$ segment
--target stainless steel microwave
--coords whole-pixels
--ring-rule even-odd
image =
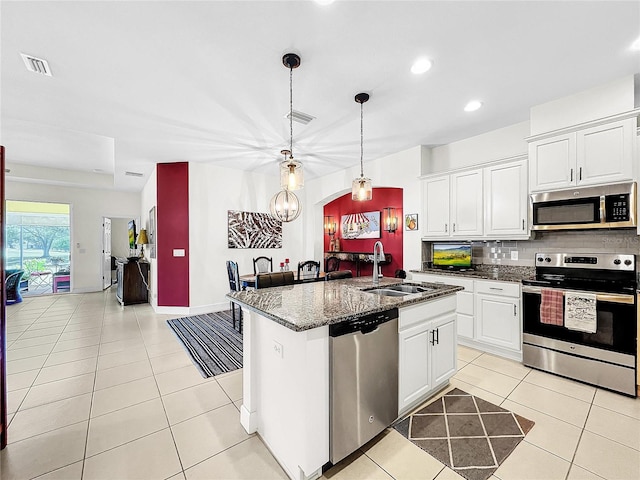
[[[532,223],[531,230],[560,230],[583,229],[612,228],[629,228],[637,226],[636,208],[637,198],[637,187],[635,182],[624,183],[532,194],[530,198],[530,218]]]

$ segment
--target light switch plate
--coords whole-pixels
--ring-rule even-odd
[[[185,255],[185,249],[173,249],[173,256],[176,257],[184,257]]]
[[[515,251],[511,251],[511,260],[518,260],[518,251],[514,250]]]

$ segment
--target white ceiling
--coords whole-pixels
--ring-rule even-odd
[[[371,100],[364,105],[365,162],[414,146],[444,144],[529,119],[529,107],[640,71],[640,53],[628,49],[640,35],[640,1],[538,2],[337,1],[329,6],[301,1],[190,1],[144,2],[91,1],[1,2],[1,142],[6,146],[8,164],[83,171],[83,177],[113,175],[114,188],[140,191],[156,162],[204,162],[276,175],[281,148],[288,146],[289,72],[281,63],[282,54],[292,51],[302,56],[301,66],[293,72],[293,108],[316,117],[309,125],[294,124],[294,155],[304,162],[307,179],[360,163],[359,105],[352,98],[360,91],[370,92]],[[41,76],[26,70],[20,52],[47,59],[54,77]],[[424,54],[433,60],[433,69],[419,77],[409,72],[412,60]],[[465,114],[463,105],[473,98],[485,102],[482,110]],[[143,178],[124,176],[125,170],[143,173]]]

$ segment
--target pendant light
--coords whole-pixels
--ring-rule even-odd
[[[366,93],[358,93],[355,97],[355,101],[360,104],[361,115],[360,116],[360,163],[361,169],[360,176],[352,181],[352,200],[357,201],[367,201],[372,199],[372,190],[371,179],[364,177],[363,168],[363,104],[369,100],[370,96]]]
[[[292,98],[293,94],[292,81],[292,70],[300,65],[300,57],[296,54],[292,53],[288,53],[283,56],[282,61],[285,67],[290,68],[290,109],[289,113],[290,133],[290,147],[287,153],[289,156],[288,160],[285,155],[285,160],[280,163],[280,167],[281,187],[291,191],[300,189],[304,187],[303,168],[302,163],[294,159],[293,152],[293,103]],[[284,150],[280,153],[286,153]]]
[[[281,221],[284,222],[290,222],[296,219],[300,214],[302,208],[299,200],[295,194],[287,189],[283,189],[272,197],[270,204],[270,210],[271,214]]]

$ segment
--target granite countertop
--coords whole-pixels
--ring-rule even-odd
[[[446,270],[434,268],[425,268],[421,270],[409,270],[413,273],[419,273],[440,275],[468,277],[476,279],[493,280],[518,283],[525,279],[535,278],[535,268],[524,266],[509,266],[503,265],[494,270],[493,265],[481,265],[472,270]]]
[[[401,284],[403,280],[395,278],[380,278],[380,285],[373,285],[371,276],[348,279],[307,283],[278,287],[227,293],[227,298],[280,324],[295,331],[302,331],[350,320],[368,314],[427,301],[440,297],[453,294],[463,288],[451,285],[414,282],[404,282],[433,288],[432,291],[395,297],[385,296],[367,292],[368,289]]]

